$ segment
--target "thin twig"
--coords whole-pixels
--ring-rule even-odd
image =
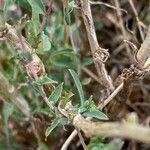
[[[142,64],[143,66],[145,64],[148,59],[149,57],[150,59],[150,25],[146,36],[146,37],[137,54],[137,58]]]
[[[81,69],[92,78],[96,81],[101,84],[101,83],[98,77],[92,72],[87,68],[83,66],[81,66]]]
[[[111,8],[115,10],[117,10],[117,8],[116,7],[111,5],[107,3],[96,1],[97,2],[93,1],[88,1],[91,3],[89,4],[96,5],[103,5],[107,7]],[[125,12],[127,15],[127,11],[124,9],[120,8],[120,11]]]
[[[124,40],[129,40],[129,39],[124,26],[122,16],[120,9],[120,5],[118,0],[114,0],[117,10],[117,14],[119,21],[119,23],[122,34]],[[132,58],[129,46],[126,44],[125,45],[128,55],[132,61]]]
[[[79,138],[84,150],[88,150],[83,138],[81,133],[79,129],[76,127],[75,128],[78,134]]]
[[[121,91],[123,87],[123,83],[121,83],[114,91],[111,95],[110,93],[110,95],[106,100],[105,99],[103,103],[98,106],[98,109],[102,110],[111,100],[113,100],[114,97]]]
[[[67,139],[61,148],[61,150],[67,150],[68,147],[71,142],[75,137],[77,134],[77,130],[74,130]]]
[[[137,11],[136,10],[136,9],[132,0],[128,0],[130,4],[134,14],[135,15],[138,27],[141,37],[142,41],[144,41],[144,36],[141,26],[140,22]]]

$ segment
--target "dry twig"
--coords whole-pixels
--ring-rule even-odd
[[[105,101],[101,103],[98,107],[98,109],[102,110],[111,100],[113,100],[116,95],[121,91],[123,87],[123,83],[121,83],[110,95],[106,100],[103,100]]]
[[[144,64],[144,68],[148,66],[149,64],[150,66],[150,59],[149,61],[150,57],[150,25],[145,39],[139,50],[137,54],[137,58],[139,62],[140,62],[143,67]]]
[[[135,15],[138,27],[142,40],[143,42],[144,40],[144,34],[143,34],[140,22],[137,11],[136,10],[136,9],[132,0],[128,0],[130,4],[134,14]]]
[[[91,11],[90,4],[88,0],[78,0],[78,5],[81,10],[82,14],[82,17],[84,21],[84,23],[86,27],[87,34],[91,49],[92,54],[95,61],[95,66],[98,73],[100,79],[101,85],[112,90],[113,90],[113,85],[110,77],[107,73],[106,69],[105,68],[104,62],[107,60],[109,55],[108,50],[104,49],[100,47],[98,42],[97,39],[93,23],[93,20]]]
[[[84,150],[88,150],[83,138],[83,137],[80,131],[76,126],[75,128],[78,134],[79,138]]]
[[[114,0],[117,10],[117,14],[119,21],[119,23],[122,35],[124,40],[129,40],[129,39],[124,26],[122,16],[120,9],[120,5],[118,0]],[[128,55],[131,59],[132,61],[132,58],[129,46],[126,44],[125,45]]]
[[[88,1],[91,3],[89,4],[96,5],[103,5],[109,8],[111,8],[115,10],[117,10],[117,8],[116,7],[111,5],[107,3],[96,1],[97,2],[93,1]],[[125,12],[127,15],[127,11],[124,9],[120,8],[120,11]]]
[[[61,150],[67,150],[68,147],[71,142],[75,137],[77,134],[77,130],[74,130],[67,139],[61,148]]]

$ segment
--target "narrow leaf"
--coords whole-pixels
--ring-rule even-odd
[[[31,5],[32,9],[32,19],[34,27],[35,33],[38,34],[39,26],[40,25],[39,14],[42,14],[43,16],[44,12],[44,8],[43,1],[39,0],[27,0],[30,5]]]
[[[61,55],[74,56],[76,55],[73,50],[74,49],[66,48],[65,49],[59,50],[52,52],[51,57],[58,56],[56,55]]]
[[[40,0],[27,0],[31,6],[32,8],[32,13],[40,14],[44,14],[44,6],[42,1]]]
[[[8,103],[6,105],[5,103],[3,110],[4,124],[7,125],[8,124],[8,120],[10,116],[14,110],[14,109],[13,105],[12,105]]]
[[[48,36],[46,34],[45,35],[43,31],[41,34],[41,37],[42,47],[38,48],[42,51],[49,51],[51,48],[51,43]]]
[[[49,98],[49,101],[53,103],[54,104],[57,102],[61,95],[62,91],[63,83],[60,84],[56,87],[52,93]]]
[[[69,120],[67,118],[63,117],[62,116],[59,120],[59,124],[63,126],[66,125],[70,124],[69,123]]]
[[[96,110],[94,111],[86,112],[82,114],[83,116],[87,117],[91,117],[101,120],[108,120],[109,119],[103,112]]]
[[[45,136],[46,136],[45,139],[45,141],[50,134],[57,126],[61,125],[65,125],[69,123],[67,118],[63,117],[59,118],[55,118],[51,124],[51,126],[50,126],[46,129]]]
[[[38,85],[42,85],[47,84],[57,83],[57,81],[52,80],[50,77],[46,76],[42,76],[37,80],[34,82]]]
[[[65,92],[64,95],[64,97],[62,97],[63,101],[62,100],[61,108],[64,108],[67,103],[67,101],[68,103],[70,99],[74,94],[73,93],[69,91],[70,92]]]
[[[84,101],[84,104],[83,105],[79,107],[78,111],[79,113],[90,112],[94,110],[95,112],[96,108],[96,107],[93,100],[92,101],[92,97],[90,97],[89,100]]]
[[[45,135],[45,140],[47,140],[47,138],[52,131],[59,125],[60,121],[60,119],[59,118],[55,118],[53,122],[51,123],[51,127],[50,125],[46,130]]]
[[[75,3],[76,2],[72,1],[68,3],[68,7],[65,8],[65,20],[68,26],[69,25],[70,25],[71,22],[70,17],[70,16],[73,11],[74,7],[76,7]]]
[[[45,96],[45,94],[42,90],[40,86],[41,85],[38,85],[34,80],[31,85],[31,87],[35,92],[37,94],[43,97]]]
[[[79,64],[79,55],[75,54],[73,50],[74,49],[66,48],[65,49],[54,51],[52,52],[50,58],[51,56],[51,62],[54,66],[68,68],[75,68],[76,65]]]
[[[82,59],[84,60],[81,62],[81,65],[86,66],[93,64],[94,60],[93,62],[93,58],[87,57]]]
[[[70,69],[69,70],[69,71],[73,78],[77,88],[80,98],[81,105],[83,105],[84,101],[85,100],[83,91],[81,83],[78,75],[74,70]]]
[[[14,109],[13,105],[12,105],[8,103],[7,102],[4,106],[2,113],[3,115],[4,127],[4,131],[6,135],[7,139],[9,136],[8,123],[9,117],[10,117],[14,110]]]
[[[2,22],[4,23],[4,22],[8,21],[9,17],[8,19],[8,14],[9,10],[8,12],[9,7],[12,3],[12,0],[7,0],[3,1],[4,3],[3,10],[3,14],[2,12],[4,19],[4,21],[2,18]],[[3,25],[4,25],[5,24],[3,24]]]

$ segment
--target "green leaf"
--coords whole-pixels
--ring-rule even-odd
[[[15,0],[15,2],[20,8],[21,6],[21,10],[23,7],[23,10],[25,10],[29,12],[30,14],[31,10],[31,7],[28,1],[26,0]]]
[[[31,5],[32,9],[32,14],[36,13],[36,14],[40,15],[38,14],[44,14],[45,9],[44,11],[44,5],[42,0],[27,0],[30,5]]]
[[[55,43],[57,44],[62,41],[63,41],[65,37],[64,36],[65,30],[65,26],[63,25],[61,24],[63,23],[59,24],[58,24],[55,29]]]
[[[76,7],[75,3],[76,2],[72,1],[68,3],[68,7],[66,8],[65,9],[65,20],[68,26],[69,24],[70,26],[71,21],[70,20],[70,16],[73,11],[74,7]]]
[[[47,140],[47,138],[52,131],[58,126],[60,122],[60,118],[55,118],[51,124],[51,126],[50,126],[46,129],[45,136],[45,140]]]
[[[4,124],[7,125],[8,124],[8,120],[11,114],[13,113],[14,109],[13,105],[12,105],[8,103],[4,105],[3,111],[3,115],[4,119],[3,117],[4,121]]]
[[[39,26],[40,25],[39,16],[41,13],[43,15],[45,10],[44,9],[43,1],[41,0],[27,0],[31,6],[32,8],[32,19],[34,27],[35,33],[38,34]]]
[[[51,126],[50,126],[46,129],[45,136],[45,138],[46,136],[45,141],[47,138],[50,134],[57,126],[61,125],[65,125],[69,123],[67,118],[62,117],[60,118],[55,118],[51,124]]]
[[[6,103],[3,108],[2,114],[3,114],[4,128],[5,133],[8,139],[9,134],[8,129],[8,122],[9,118],[13,112],[14,110],[14,109],[13,105],[12,105],[8,103]]]
[[[49,98],[49,101],[54,104],[57,102],[61,95],[62,91],[63,83],[60,84],[56,87],[52,93]]]
[[[50,84],[57,83],[57,81],[52,80],[50,77],[46,76],[41,76],[38,80],[34,81],[35,84],[40,85]]]
[[[51,60],[50,60],[52,65],[63,68],[75,68],[76,67],[78,63],[78,59],[77,59],[74,57],[67,56],[63,55],[58,55],[56,56],[51,58]]]
[[[103,112],[96,110],[94,111],[86,112],[82,114],[83,116],[87,117],[91,117],[101,120],[109,120],[109,119]]]
[[[116,139],[112,140],[108,145],[107,143],[107,150],[121,150],[124,143],[121,139]]]
[[[107,145],[103,143],[103,141],[98,137],[92,137],[88,146],[88,150],[107,150],[106,147],[107,149]]]
[[[42,91],[41,86],[36,83],[36,81],[33,81],[31,85],[32,90],[33,89],[35,93],[43,97],[45,96],[45,93]]]
[[[9,15],[8,17],[8,9],[11,4],[12,4],[12,0],[5,0],[4,3],[3,9],[3,13],[4,21],[2,18],[2,21],[3,23],[8,21],[9,17],[8,19]]]
[[[111,141],[111,142],[107,144],[103,143],[103,140],[101,138],[97,137],[93,137],[93,139],[92,137],[88,146],[88,150],[121,150],[123,145],[123,141],[119,139],[115,139]]]
[[[50,60],[51,64],[53,64],[55,66],[59,67],[63,68],[61,67],[68,68],[75,68],[77,64],[78,66],[79,62],[79,55],[75,54],[74,50],[70,48],[66,48],[64,49],[51,52]]]
[[[84,94],[80,80],[78,75],[74,70],[70,69],[69,70],[69,71],[73,78],[77,88],[80,98],[81,106],[83,105],[85,98],[84,99]]]
[[[92,97],[90,97],[89,100],[84,101],[84,103],[81,107],[80,105],[78,112],[81,113],[85,112],[86,111],[92,111],[97,109],[97,107],[95,105],[93,99],[92,101]]]
[[[61,108],[64,108],[67,103],[67,101],[68,103],[70,99],[74,94],[73,93],[69,91],[70,92],[65,92],[63,97],[61,98],[63,99],[61,104]]]
[[[45,51],[49,51],[51,48],[51,43],[48,36],[45,34],[44,33],[43,31],[41,34],[41,43],[42,41],[41,46],[42,47],[38,48],[38,51],[42,51],[41,52]]]
[[[66,48],[64,49],[55,51],[51,53],[51,57],[52,57],[60,55],[72,56],[76,56],[76,55],[73,50],[74,49]]]
[[[63,117],[61,117],[59,121],[59,124],[63,126],[66,125],[70,124],[69,123],[69,120],[67,118]]]
[[[71,8],[77,7],[77,5],[76,5],[74,0],[70,1],[72,2],[69,2],[68,6]]]
[[[88,58],[83,58],[83,62],[82,60],[81,65],[86,66],[93,64],[94,60],[93,62],[93,58],[87,57]]]
[[[38,34],[34,31],[35,29],[34,25],[33,20],[28,20],[27,22],[26,20],[27,34],[27,39],[29,43],[30,43],[32,47],[36,49],[38,45],[40,42],[40,37],[41,39],[40,34]]]

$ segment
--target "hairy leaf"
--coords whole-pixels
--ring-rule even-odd
[[[69,71],[73,78],[76,85],[77,89],[79,93],[81,105],[83,105],[85,98],[84,99],[84,94],[80,80],[78,75],[74,70],[70,69],[69,70]]]
[[[50,77],[46,76],[42,76],[37,80],[33,82],[37,84],[37,85],[41,85],[50,84],[57,83],[57,81],[52,80]]]
[[[54,104],[57,102],[61,95],[63,86],[63,83],[60,84],[56,87],[52,93],[49,98],[49,101]]]
[[[50,134],[56,127],[60,125],[64,125],[68,124],[68,119],[63,117],[59,118],[55,118],[51,124],[46,130],[45,135],[46,138],[44,139],[48,139],[47,138]]]
[[[51,124],[46,130],[45,135],[45,139],[47,139],[47,138],[52,131],[58,126],[60,122],[60,118],[55,118]]]
[[[39,15],[42,14],[43,16],[44,12],[44,8],[43,1],[41,0],[27,0],[31,6],[32,8],[32,19],[34,26],[35,33],[38,34],[39,25],[40,25],[39,19]]]
[[[96,110],[94,111],[86,112],[82,114],[83,116],[87,117],[91,117],[101,120],[108,120],[108,118],[103,112]]]

